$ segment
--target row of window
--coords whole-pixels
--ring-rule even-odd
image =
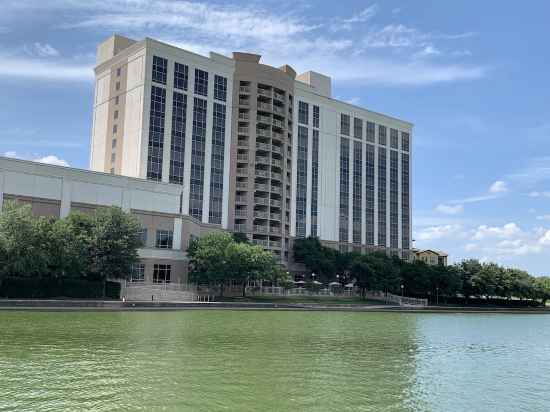
[[[155,248],[164,249],[173,249],[173,230],[156,230],[155,244]],[[146,247],[148,244],[148,230],[145,228],[141,228],[138,234],[142,247]]]
[[[306,237],[306,218],[307,196],[307,173],[308,139],[308,129],[303,126],[298,126],[298,142],[297,165],[297,175],[296,198],[296,237],[301,238]]]
[[[168,63],[168,59],[157,56],[153,56],[152,73],[152,81],[159,84],[167,85]],[[174,89],[188,91],[188,81],[189,69],[187,65],[176,62],[174,64]],[[196,68],[194,79],[194,93],[206,97],[208,93],[209,72]],[[214,75],[214,99],[226,102],[227,97],[227,78],[219,75]]]
[[[153,283],[171,283],[171,264],[153,264]],[[138,263],[133,266],[130,281],[133,282],[145,282],[145,271],[146,267],[144,263]]]

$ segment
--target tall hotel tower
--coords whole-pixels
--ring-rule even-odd
[[[212,52],[208,58],[148,38],[138,41],[115,35],[98,46],[90,166],[92,170],[170,183],[181,186],[181,213],[196,219],[196,223],[246,233],[250,240],[270,250],[284,262],[288,260],[293,239],[316,235],[325,244],[343,250],[369,251],[381,249],[407,257],[411,244],[411,203],[410,199],[411,129],[410,123],[364,109],[332,98],[330,77],[310,71],[298,76],[290,66],[272,67],[260,63],[261,55],[233,52],[232,59]]]

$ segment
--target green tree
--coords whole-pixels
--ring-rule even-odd
[[[355,256],[351,264],[351,275],[355,278],[356,282],[356,286],[359,287],[362,299],[365,299],[367,291],[374,289],[377,284],[374,273],[369,264],[369,259],[364,255],[358,255],[360,256]]]

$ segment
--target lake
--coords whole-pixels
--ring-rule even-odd
[[[0,411],[125,410],[136,411],[421,411],[550,411],[550,315],[475,314],[350,313],[332,312],[189,310],[170,312],[0,312]]]

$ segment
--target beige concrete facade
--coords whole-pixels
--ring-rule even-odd
[[[117,206],[133,214],[141,223],[142,229],[147,231],[146,242],[138,251],[142,265],[144,264],[145,280],[152,282],[155,265],[169,265],[171,274],[170,283],[187,283],[188,261],[186,252],[190,241],[207,233],[221,230],[220,226],[204,224],[190,217],[180,213],[180,204],[181,190],[178,186],[107,174],[0,157],[0,207],[4,202],[13,201],[23,204],[30,204],[35,215],[42,216],[65,217],[71,212],[93,213],[98,207]],[[156,240],[158,231],[168,231],[172,237],[171,248],[161,249]]]
[[[263,64],[258,54],[235,52],[230,58],[212,52],[206,57],[148,38],[137,41],[114,35],[98,46],[90,166],[91,170],[178,184],[182,193],[182,215],[192,215],[204,225],[213,224],[224,229],[246,233],[250,239],[270,250],[284,263],[289,261],[292,239],[315,235],[322,241],[343,251],[363,251],[382,250],[408,258],[412,239],[412,123],[334,99],[330,76],[311,71],[297,75],[290,66],[273,67]],[[178,107],[175,99],[179,96],[186,100],[185,111]],[[153,92],[161,93],[161,101],[152,102]],[[185,67],[185,86],[178,85],[182,80],[181,67]],[[224,81],[224,96],[219,95],[220,79]],[[180,176],[172,176],[175,165],[181,169]],[[221,217],[213,212],[221,209]]]

